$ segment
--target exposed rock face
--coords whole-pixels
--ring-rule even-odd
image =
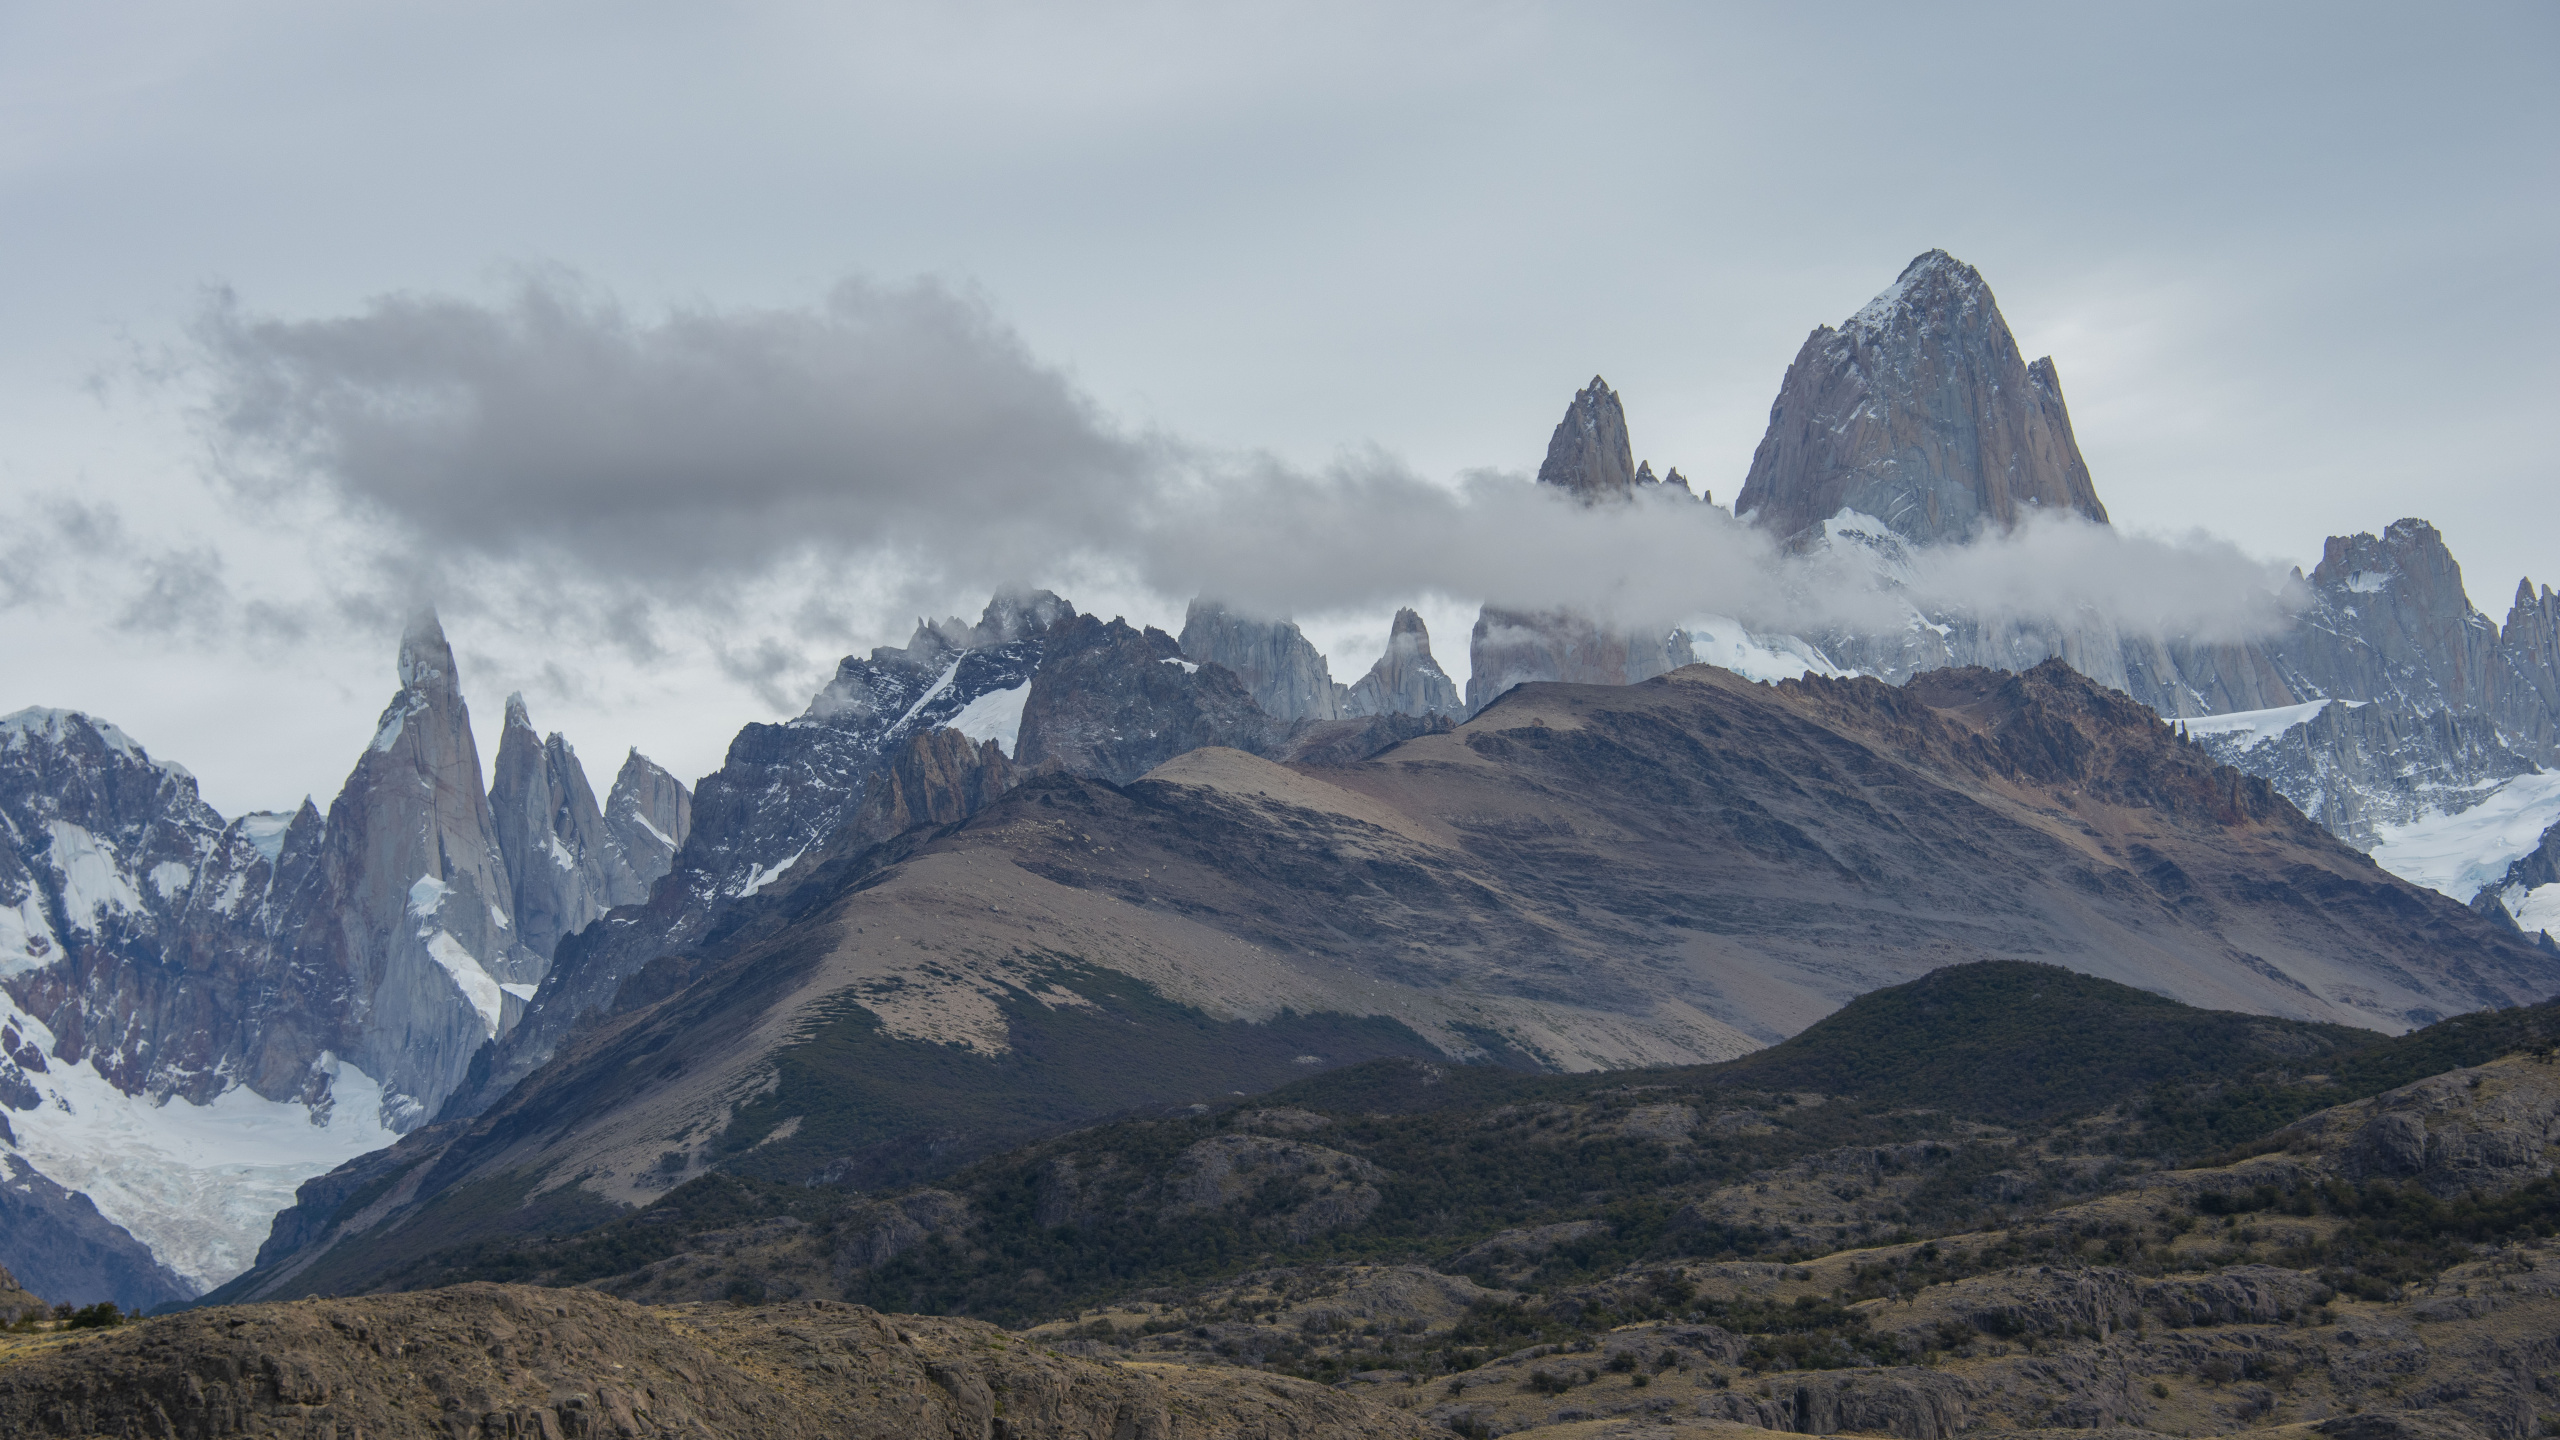
[[[1336,719],[1343,714],[1343,688],[1332,680],[1325,659],[1291,621],[1259,621],[1242,616],[1216,602],[1196,598],[1188,607],[1179,643],[1182,654],[1193,661],[1218,664],[1235,673],[1264,713],[1283,722]]]
[[[605,823],[645,888],[672,869],[674,857],[691,831],[692,793],[677,778],[635,750],[630,752],[617,775],[604,808]]]
[[[778,1440],[985,1440],[1423,1440],[1418,1419],[1307,1382],[1228,1370],[1146,1372],[1064,1357],[979,1322],[881,1314],[858,1306],[816,1301],[747,1311],[726,1305],[653,1310],[583,1290],[476,1285],[413,1294],[189,1312],[50,1349],[0,1368],[0,1431],[32,1438],[164,1433],[201,1437],[432,1437],[755,1436]]]
[[[1476,713],[1522,682],[1549,681],[1582,684],[1634,684],[1696,661],[1687,634],[1675,629],[1660,635],[1608,630],[1581,616],[1563,611],[1524,613],[1487,607],[1481,609],[1470,639],[1470,676],[1466,690],[1467,713]]]
[[[1629,497],[1638,478],[1622,402],[1598,375],[1577,394],[1553,434],[1537,476],[1539,483],[1559,486],[1587,503]],[[1652,482],[1649,464],[1642,477]]]
[[[1053,625],[1023,713],[1015,759],[1025,767],[1052,763],[1072,773],[1125,785],[1173,757],[1206,746],[1227,746],[1260,754],[1277,749],[1287,729],[1262,711],[1240,678],[1222,666],[1190,661],[1173,638],[1151,628],[1140,631],[1117,619],[1106,623],[1092,616],[1072,615]]]
[[[985,808],[1014,783],[1015,770],[995,741],[975,742],[953,730],[939,728],[911,736],[892,763],[870,783],[854,831],[860,843],[878,843],[919,825],[957,823]]]
[[[2308,582],[2312,601],[2297,627],[2269,647],[2296,676],[2303,696],[2392,702],[2419,713],[2445,709],[2486,711],[2502,645],[2497,625],[2470,605],[2458,566],[2434,527],[2418,519],[2402,519],[2382,533],[2330,538]]]
[[[1396,611],[1385,651],[1367,674],[1350,687],[1342,713],[1352,716],[1458,714],[1467,708],[1456,684],[1433,659],[1427,627],[1419,614],[1409,608]]]
[[[2546,585],[2537,596],[2530,578],[2522,580],[2500,636],[2499,655],[2490,675],[2488,707],[2503,732],[2528,753],[2547,764],[2560,760],[2560,598]]]
[[[2025,362],[1986,284],[1973,268],[1935,249],[1913,260],[1893,285],[1837,328],[1817,327],[1789,367],[1735,509],[1778,536],[1796,538],[1845,508],[1875,516],[1904,536],[1921,541],[1956,539],[2011,525],[2035,510],[2067,510],[2103,524],[2107,517],[2073,437],[2052,361]]]
[[[198,1293],[128,1232],[99,1214],[90,1198],[54,1183],[16,1154],[0,1152],[0,1261],[0,1324],[26,1305],[7,1294],[22,1284],[58,1302],[82,1306],[109,1299],[125,1309],[147,1309],[191,1299]]]
[[[293,820],[257,815],[227,824],[198,797],[192,775],[153,759],[116,727],[73,712],[28,710],[0,720],[0,978],[12,1000],[52,1032],[55,1060],[90,1063],[121,1091],[205,1103],[234,1083],[247,1083],[268,1099],[323,1099],[327,1080],[311,1071],[312,1032],[329,1033],[338,1017],[339,998],[329,983],[299,993],[273,985],[272,943],[301,911],[295,898],[318,877],[321,822],[308,803]]]
[[[2406,824],[2429,813],[2464,809],[2497,783],[2534,770],[2531,763],[2504,745],[2487,715],[2439,709],[2422,713],[2400,704],[2330,702],[2273,735],[2253,728],[2213,732],[2197,721],[2199,742],[2220,761],[2267,780],[2304,812],[2347,842],[2368,849],[2381,840],[2380,825]]]
[[[499,846],[510,880],[519,943],[547,961],[562,938],[584,927],[613,906],[636,903],[646,897],[648,880],[624,853],[619,837],[608,825],[573,749],[561,734],[538,738],[521,695],[509,697],[490,798]]]
[[[512,1025],[549,963],[518,940],[512,918],[512,892],[450,648],[432,613],[414,620],[402,644],[399,668],[402,690],[385,711],[376,736],[329,810],[319,882],[296,897],[306,907],[295,921],[295,968],[343,977],[348,992],[339,1032],[322,1045],[352,1060],[384,1086],[386,1116],[398,1129],[424,1122],[459,1084],[478,1049]]]

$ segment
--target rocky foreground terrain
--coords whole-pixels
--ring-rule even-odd
[[[200,1310],[111,1331],[0,1336],[0,1433],[40,1435],[1438,1436],[1625,1437],[1847,1433],[1917,1440],[2105,1432],[2114,1440],[2249,1433],[2352,1440],[2528,1440],[2560,1415],[2560,1008],[2469,1015],[2395,1040],[2332,1025],[2197,1010],[2048,966],[1969,966],[1865,998],[1793,1041],[1719,1067],[1548,1077],[1390,1059],[1329,1074],[1217,1112],[1117,1122],[975,1166],[940,1187],[879,1196],[710,1176],[599,1232],[456,1249],[394,1283],[465,1282],[411,1292]]]
[[[587,1292],[476,1284],[412,1295],[287,1303],[198,1312],[0,1350],[0,1432],[13,1436],[358,1437],[768,1437],[773,1440],[1056,1438],[1060,1440],[1293,1440],[1413,1437],[1428,1433],[1419,1417],[1305,1382],[1229,1369],[1111,1365],[1069,1357],[980,1323],[899,1316],[823,1301],[745,1310],[723,1305],[646,1308]]]

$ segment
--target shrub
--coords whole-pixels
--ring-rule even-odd
[[[93,1329],[112,1328],[124,1323],[126,1318],[113,1301],[101,1301],[70,1313],[64,1322],[69,1329]]]

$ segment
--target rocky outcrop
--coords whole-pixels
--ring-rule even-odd
[[[559,733],[539,739],[521,695],[509,696],[490,797],[499,848],[509,877],[518,942],[547,962],[563,937],[576,932],[614,906],[636,903],[646,897],[647,881],[624,852],[619,837],[608,824],[573,749]]]
[[[13,1323],[22,1317],[39,1318],[49,1311],[50,1305],[40,1297],[25,1289],[12,1272],[0,1265],[0,1324]]]
[[[1395,612],[1385,650],[1366,675],[1350,687],[1342,712],[1348,716],[1461,714],[1467,708],[1457,686],[1432,656],[1427,627],[1418,613],[1408,608]]]
[[[920,825],[957,823],[985,808],[1014,783],[1015,770],[995,741],[975,742],[951,729],[935,729],[912,736],[889,766],[869,784],[862,809],[853,827],[858,843],[879,843]]]
[[[1761,1391],[1726,1391],[1699,1404],[1702,1415],[1769,1430],[1814,1435],[1849,1433],[1893,1436],[1900,1440],[1945,1440],[1969,1428],[1968,1387],[1961,1378],[1916,1367],[1866,1369],[1842,1374],[1798,1373],[1789,1375],[1785,1387],[1763,1386]]]
[[[66,1189],[37,1172],[18,1155],[0,1152],[0,1263],[0,1324],[26,1306],[10,1294],[21,1284],[57,1302],[83,1306],[109,1299],[127,1310],[146,1310],[191,1299],[198,1293],[126,1230],[101,1216],[88,1196]]]
[[[1150,1373],[1061,1356],[978,1322],[883,1314],[827,1301],[746,1310],[726,1305],[653,1310],[586,1291],[475,1284],[413,1294],[194,1311],[54,1347],[0,1368],[0,1432],[29,1437],[171,1433],[199,1437],[445,1437],[462,1434],[537,1437],[753,1435],[778,1440],[1019,1437],[1040,1440],[1422,1440],[1420,1421],[1304,1381],[1220,1371]]]
[[[1052,764],[1069,772],[1124,785],[1178,755],[1207,746],[1225,746],[1259,754],[1277,750],[1287,731],[1257,705],[1241,678],[1224,667],[1189,660],[1174,639],[1153,628],[1136,630],[1123,621],[1071,614],[1048,631],[1044,659],[1030,686],[1019,733],[1016,761],[1027,767]]]
[[[692,793],[675,776],[632,749],[615,778],[604,808],[604,822],[645,887],[668,873],[692,826]]]
[[[2036,510],[2067,511],[2103,523],[2107,518],[2074,440],[2051,359],[2026,364],[1982,276],[1969,265],[1935,249],[1915,259],[1892,285],[1837,328],[1816,327],[1788,369],[1734,511],[1777,536],[1798,538],[1844,508],[1875,516],[1902,536],[1924,542],[1958,539],[2011,525]]]
[[[1466,689],[1466,712],[1475,714],[1516,685],[1539,681],[1613,685],[1634,684],[1696,661],[1687,633],[1675,629],[1662,633],[1613,630],[1570,611],[1519,612],[1487,607],[1481,609],[1470,638],[1470,676]]]
[[[1324,656],[1307,640],[1294,622],[1255,620],[1216,602],[1196,598],[1189,606],[1178,642],[1183,655],[1193,661],[1220,665],[1234,673],[1266,714],[1282,722],[1333,720],[1345,713],[1343,688],[1332,680]]]

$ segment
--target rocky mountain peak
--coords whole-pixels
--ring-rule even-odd
[[[1893,284],[1835,328],[1816,327],[1789,368],[1735,510],[1781,536],[1798,541],[1844,509],[1875,516],[1903,537],[1923,543],[1965,539],[1986,529],[2003,529],[2038,511],[2066,510],[2103,524],[2107,519],[2072,433],[2055,368],[2049,358],[2028,366],[1978,270],[1934,249],[1911,262]]]
[[[1840,329],[1876,337],[1951,322],[1980,325],[1986,312],[1990,324],[2005,326],[2000,320],[1991,291],[1976,268],[1934,247],[1911,261],[1893,283],[1845,321]]]
[[[1178,643],[1185,659],[1222,665],[1240,678],[1264,713],[1284,722],[1303,719],[1332,720],[1342,715],[1342,688],[1332,680],[1326,660],[1293,621],[1254,619],[1216,601],[1198,597],[1189,604]]]
[[[449,690],[454,687],[456,670],[451,649],[433,607],[426,607],[413,615],[404,630],[397,663],[397,674],[404,690]]]
[[[1395,612],[1385,652],[1366,675],[1350,688],[1344,709],[1349,716],[1462,714],[1466,705],[1456,685],[1432,656],[1427,628],[1420,614],[1407,608]]]
[[[637,859],[626,853],[620,834],[606,819],[573,748],[558,732],[539,739],[521,695],[511,695],[489,799],[512,900],[516,942],[547,962],[564,940],[616,905],[638,903],[664,868],[653,843]]]
[[[1629,495],[1638,479],[1622,402],[1601,376],[1595,375],[1589,384],[1576,394],[1551,437],[1550,445],[1537,477],[1539,483],[1559,486],[1587,503]]]

